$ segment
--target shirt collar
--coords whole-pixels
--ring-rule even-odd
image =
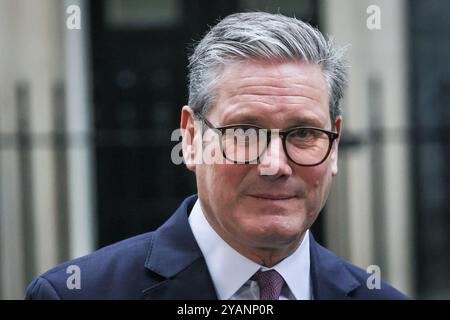
[[[215,231],[210,225],[205,217],[198,199],[193,208],[189,217],[189,221],[192,231],[205,259],[207,265],[219,299],[224,300],[230,299],[259,269],[266,270],[270,269],[262,266],[245,257],[228,245]],[[272,268],[282,275],[292,293],[296,299],[311,299],[310,280],[309,230],[307,231],[301,244],[295,252]]]

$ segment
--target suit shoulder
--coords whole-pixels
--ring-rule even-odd
[[[31,282],[27,288],[25,298],[27,300],[60,300],[61,298],[54,287],[49,281],[42,277],[38,277]]]
[[[318,251],[317,252],[321,259],[324,259],[330,261],[334,261],[342,266],[341,270],[350,274],[359,284],[351,293],[351,297],[354,299],[371,300],[369,299],[388,300],[398,300],[411,299],[384,281],[380,281],[380,287],[371,289],[369,288],[368,281],[372,283],[370,278],[373,274],[353,264],[348,262],[322,246],[317,244]],[[325,270],[325,272],[333,272],[329,270]],[[382,280],[382,271],[380,276]]]
[[[75,265],[84,268],[86,273],[93,268],[98,272],[103,265],[122,262],[131,263],[136,259],[144,259],[141,264],[144,264],[147,252],[152,240],[152,232],[126,239],[99,249],[87,255],[67,261],[51,269],[43,274],[42,277],[46,278],[50,278],[54,275],[66,270],[70,266]]]
[[[346,261],[342,260],[346,267],[353,276],[360,282],[361,286],[354,292],[353,297],[359,299],[363,299],[396,300],[400,300],[411,299],[405,295],[395,288],[386,282],[380,279],[379,287],[374,286],[370,290],[368,283],[373,284],[372,278],[375,274],[367,271],[357,266]],[[382,277],[382,273],[380,271],[380,277]]]
[[[152,243],[153,231],[121,241],[105,247],[85,256],[67,261],[49,270],[34,280],[28,287],[26,293],[26,299],[94,299],[135,298],[131,295],[139,292],[130,292],[145,285],[143,279],[145,275],[145,262]],[[79,285],[69,286],[68,282],[76,279],[72,277],[79,277]],[[127,291],[131,297],[126,296]]]

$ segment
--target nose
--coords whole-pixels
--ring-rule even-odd
[[[261,156],[259,160],[258,167],[258,171],[260,175],[265,176],[269,176],[274,179],[283,176],[288,176],[292,175],[292,169],[289,163],[289,160],[287,156],[283,147],[283,143],[282,138],[279,134],[272,132],[270,142],[267,147],[265,151]]]

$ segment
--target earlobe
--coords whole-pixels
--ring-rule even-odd
[[[332,162],[331,166],[332,166],[331,170],[332,172],[332,176],[336,176],[338,172],[337,155],[337,147],[332,153],[332,158],[331,156]]]

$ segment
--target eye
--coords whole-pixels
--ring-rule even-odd
[[[304,128],[300,128],[293,131],[290,133],[290,137],[295,138],[305,139],[310,138],[314,138],[317,134],[316,135],[316,130]]]

